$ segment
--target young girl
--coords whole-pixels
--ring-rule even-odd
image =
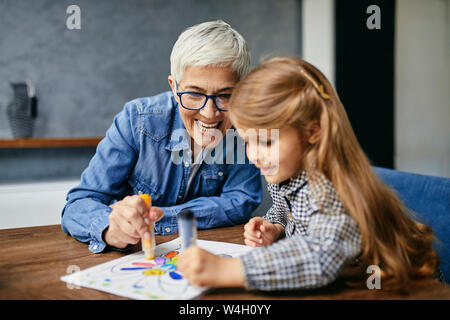
[[[365,266],[376,265],[381,268],[381,287],[404,287],[410,279],[435,276],[439,259],[432,247],[433,235],[431,228],[414,221],[392,190],[379,180],[373,172],[369,161],[359,145],[338,95],[323,74],[309,63],[297,58],[275,58],[260,65],[235,87],[230,104],[230,118],[247,143],[247,156],[264,174],[274,204],[265,216],[252,218],[244,227],[245,244],[256,248],[240,258],[224,258],[195,247],[189,248],[179,258],[179,269],[193,285],[214,287],[243,286],[249,289],[272,290],[315,288],[327,285],[336,280],[346,266],[358,261]],[[364,268],[361,278],[369,276]],[[279,138],[272,134],[278,128]]]

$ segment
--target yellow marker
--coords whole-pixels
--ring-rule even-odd
[[[154,226],[154,222],[149,223],[149,229],[150,239],[142,239],[142,248],[145,254],[145,258],[146,260],[150,260],[154,259],[155,255],[155,247]],[[139,194],[139,195],[145,202],[147,209],[151,209],[152,203],[151,196],[148,194]]]
[[[158,269],[148,269],[150,270],[145,270],[143,273],[143,274],[153,276],[157,276],[162,275],[166,272],[165,271]]]

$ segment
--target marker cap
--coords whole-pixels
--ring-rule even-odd
[[[140,194],[139,196],[144,200],[147,208],[150,208],[152,205],[152,199],[150,195],[148,194]]]
[[[179,233],[181,240],[182,250],[188,249],[187,248],[192,245],[196,246],[197,232],[197,227],[195,215],[192,210],[187,209],[183,209],[178,215],[178,225]]]

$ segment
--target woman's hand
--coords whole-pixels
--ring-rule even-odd
[[[109,245],[119,248],[124,248],[129,244],[137,244],[141,238],[148,239],[150,238],[149,229],[149,223],[160,220],[164,214],[162,209],[157,207],[151,207],[150,210],[146,208],[145,201],[138,195],[124,197],[126,198],[109,206],[113,209],[109,217],[109,226],[105,231],[103,236],[106,243]]]
[[[248,223],[244,225],[244,240],[245,244],[252,247],[261,246],[267,246],[279,239],[284,232],[284,227],[279,224],[269,222],[261,217],[255,217],[250,219]]]
[[[195,286],[220,287],[243,287],[245,283],[242,262],[236,258],[226,258],[215,255],[207,251],[194,246],[191,246],[180,255],[178,262],[178,269],[189,282]]]

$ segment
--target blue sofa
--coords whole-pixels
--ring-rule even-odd
[[[396,191],[399,197],[411,211],[413,211],[421,220],[420,222],[425,223],[433,229],[435,236],[439,239],[440,244],[436,243],[434,247],[437,251],[441,259],[441,268],[444,274],[447,284],[450,280],[450,178],[439,177],[416,174],[396,170],[374,167],[373,169],[380,179]]]

